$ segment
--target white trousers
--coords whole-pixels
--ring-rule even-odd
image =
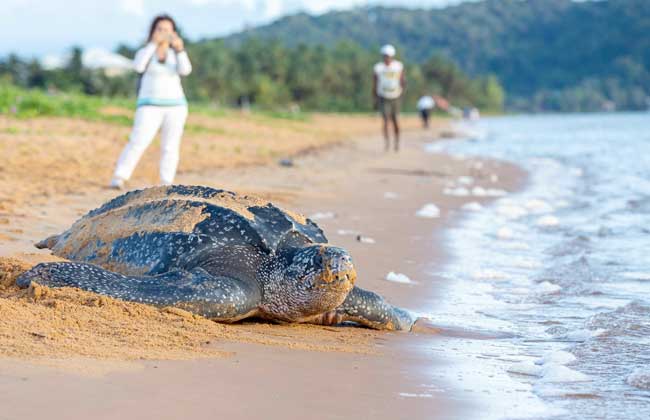
[[[132,174],[143,153],[151,143],[160,128],[161,134],[160,179],[162,184],[168,185],[173,183],[179,161],[180,145],[184,127],[188,112],[187,106],[142,106],[138,107],[135,114],[134,123],[130,136],[129,142],[122,151],[117,163],[114,174],[114,179],[128,180]]]

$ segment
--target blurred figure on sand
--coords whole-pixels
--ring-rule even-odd
[[[436,95],[423,95],[418,101],[416,106],[420,114],[421,118],[423,122],[423,126],[426,130],[429,126],[429,120],[432,110],[437,107],[440,110],[447,112],[451,112],[449,102],[444,98],[440,96]]]
[[[429,126],[429,122],[430,114],[434,108],[436,103],[432,96],[424,95],[418,101],[416,105],[421,117],[423,125],[423,128],[427,129]]]
[[[467,120],[474,121],[479,120],[480,118],[480,114],[479,110],[475,107],[465,107],[463,110],[463,118]]]
[[[179,160],[180,144],[188,112],[187,103],[181,83],[180,76],[187,76],[193,70],[182,40],[177,33],[175,21],[169,15],[160,15],[154,18],[149,30],[148,43],[136,53],[133,64],[135,70],[139,75],[137,98],[137,108],[135,113],[134,122],[129,141],[119,157],[110,186],[117,189],[123,189],[126,182],[131,176],[142,155],[160,128],[161,134],[160,181],[165,186],[173,183]]]
[[[450,104],[448,100],[443,97],[436,95],[432,95],[432,99],[433,98],[435,102],[435,106],[439,109],[446,112],[449,112],[450,108]]]
[[[394,58],[396,53],[395,48],[391,45],[387,44],[382,47],[380,51],[384,60],[374,65],[373,90],[373,97],[383,119],[383,133],[386,151],[390,150],[390,141],[388,125],[392,122],[394,133],[394,150],[399,151],[399,129],[398,118],[400,106],[400,99],[405,86],[405,78],[403,64]]]

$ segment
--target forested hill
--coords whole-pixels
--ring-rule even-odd
[[[276,39],[290,46],[301,44],[333,45],[342,40],[351,40],[363,47],[376,50],[382,43],[393,42],[407,60],[421,62],[438,53],[450,58],[471,75],[495,74],[506,88],[509,106],[516,108],[556,110],[592,110],[613,104],[622,109],[647,108],[650,88],[650,0],[616,0],[576,2],[569,0],[484,0],[441,9],[412,9],[375,7],[328,13],[320,16],[301,14],[286,17],[268,25],[251,29],[226,38],[228,44],[237,44],[248,38]]]

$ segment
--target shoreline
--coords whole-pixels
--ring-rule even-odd
[[[154,414],[164,418],[176,418],[180,415],[228,415],[232,418],[247,418],[255,412],[266,412],[269,418],[329,418],[358,417],[391,418],[410,416],[417,418],[444,418],[467,411],[473,402],[458,399],[450,388],[430,374],[438,362],[423,350],[428,340],[436,338],[430,334],[372,332],[341,327],[332,332],[331,328],[313,327],[305,333],[317,348],[326,332],[334,343],[361,336],[365,338],[354,344],[371,351],[365,353],[296,349],[287,344],[268,345],[225,340],[208,345],[231,355],[222,358],[181,361],[152,361],[126,363],[81,361],[91,371],[97,374],[67,373],[0,357],[0,396],[13,411],[7,415],[52,415],[52,407],[66,407],[66,418],[109,418],[114,410],[127,411],[134,417]],[[382,141],[376,137],[359,139],[295,158],[295,166],[288,168],[273,165],[213,170],[179,174],[178,183],[219,186],[232,190],[256,193],[307,215],[333,216],[315,221],[323,228],[331,243],[348,248],[352,254],[359,271],[358,285],[380,293],[392,303],[415,311],[433,313],[439,296],[436,291],[445,281],[431,274],[431,267],[445,264],[449,257],[444,246],[444,230],[459,220],[461,205],[469,201],[487,202],[490,198],[456,197],[442,194],[443,189],[462,176],[474,176],[480,185],[512,191],[520,188],[526,176],[511,164],[483,159],[458,159],[448,155],[424,153],[423,145],[433,140],[434,132],[408,132],[403,137],[403,150],[398,154],[384,154]],[[82,206],[101,197],[74,196],[61,198],[57,208],[47,208],[64,228],[73,222]],[[428,202],[437,205],[442,213],[440,218],[418,218],[414,214]],[[406,274],[415,284],[399,284],[384,280],[389,271]],[[52,389],[41,408],[27,400],[34,391]],[[270,326],[290,342],[296,339],[295,333],[285,327]],[[45,235],[25,229],[23,236],[39,239]],[[373,244],[356,241],[357,235],[375,240]],[[33,258],[43,258],[44,253],[33,253]],[[248,325],[230,327],[245,331]],[[42,225],[34,225],[34,231],[44,230]],[[75,366],[68,365],[63,367],[74,372]]]

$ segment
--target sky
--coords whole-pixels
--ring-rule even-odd
[[[143,42],[152,16],[162,12],[169,13],[174,17],[186,36],[193,40],[204,37],[216,37],[239,31],[248,26],[254,26],[270,22],[284,15],[303,11],[313,14],[367,5],[399,6],[412,8],[421,7],[442,7],[470,0],[107,0],[89,0],[81,1],[59,0],[1,0],[0,29],[0,57],[13,52],[23,57],[42,57],[49,54],[61,54],[75,44],[85,48],[99,47],[112,50],[120,43],[137,45]]]

